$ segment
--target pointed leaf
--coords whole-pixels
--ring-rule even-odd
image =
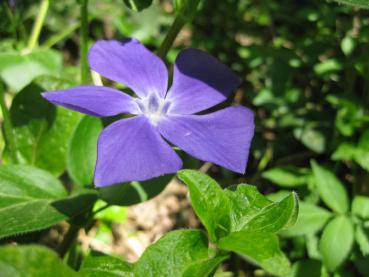
[[[235,252],[249,260],[264,268],[265,270],[274,275],[281,276],[285,276],[290,270],[290,264],[288,260],[280,249],[277,237],[276,235],[268,233],[258,233],[243,231],[233,233],[226,237],[220,239],[219,243],[219,247],[224,250]]]
[[[349,202],[347,193],[344,186],[336,176],[329,170],[319,165],[315,161],[311,161],[311,166],[313,171],[314,177],[318,192],[325,204],[333,210],[340,213],[345,213],[348,209]]]
[[[345,216],[342,215],[335,218],[327,224],[323,231],[319,245],[323,260],[324,264],[329,271],[333,271],[337,269],[348,257],[350,253],[353,244],[354,238],[354,228],[352,222]]]
[[[357,196],[354,197],[352,204],[352,213],[362,218],[363,219],[369,219],[369,197],[357,195]]]
[[[291,166],[286,166],[288,167],[276,167],[263,172],[262,177],[282,187],[297,187],[306,185],[308,183],[308,179],[310,175],[309,170],[295,167]]]

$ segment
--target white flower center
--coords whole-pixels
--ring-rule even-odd
[[[170,105],[170,102],[164,99],[159,97],[155,94],[152,94],[147,97],[138,101],[138,105],[142,113],[155,125],[156,125],[159,120],[164,116],[166,115]]]

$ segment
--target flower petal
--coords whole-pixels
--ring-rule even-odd
[[[144,97],[151,93],[155,93],[163,98],[167,90],[168,78],[167,68],[161,59],[151,52],[136,40],[128,39],[123,41],[109,40],[101,40],[96,42],[89,51],[88,57],[89,63],[91,68],[105,77],[117,82],[123,83],[129,87],[140,97]]]
[[[120,113],[131,113],[135,114],[138,113],[138,107],[134,99],[130,96],[117,90],[108,87],[98,86],[79,86],[73,88],[43,93],[42,96],[49,101],[57,105],[89,115],[103,117],[116,115]]]
[[[94,180],[96,186],[100,187],[128,181],[142,181],[163,175],[169,173],[173,173],[182,167],[182,162],[178,156],[166,142],[161,137],[159,133],[151,124],[146,117],[141,115],[132,118],[120,120],[112,124],[103,130],[98,140],[98,154]]]
[[[168,140],[193,156],[202,160],[212,162],[219,165],[236,172],[244,173],[248,157],[250,145],[254,132],[254,127],[253,114],[249,109],[239,106],[237,107],[230,107],[211,114],[203,115],[172,115],[160,121],[158,127],[161,134]]]
[[[209,108],[224,101],[229,95],[240,83],[240,79],[226,66],[210,55],[198,49],[186,49],[179,54],[176,60],[174,69],[173,84],[166,97],[172,102],[171,113],[180,114],[192,114]]]

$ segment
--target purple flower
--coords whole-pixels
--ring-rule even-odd
[[[217,164],[236,172],[244,173],[254,131],[253,114],[249,109],[241,106],[229,107],[216,112],[204,115],[194,115],[223,101],[239,84],[239,79],[224,65],[207,53],[194,49],[183,50],[176,59],[174,70],[173,84],[168,91],[168,74],[165,63],[136,40],[130,39],[122,42],[116,41],[98,41],[90,48],[88,59],[91,68],[105,77],[128,86],[137,94],[138,98],[134,98],[115,89],[101,86],[80,86],[69,89],[44,93],[43,95],[48,101],[85,114],[101,117],[111,116],[123,113],[129,113],[137,116],[118,120],[103,130],[98,140],[97,160],[94,178],[95,185],[99,187],[127,181],[141,181],[162,175],[175,172],[182,167],[181,159],[164,139],[178,146],[186,152],[199,159]]]

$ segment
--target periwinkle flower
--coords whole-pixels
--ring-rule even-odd
[[[254,130],[253,113],[247,108],[240,106],[229,107],[206,115],[195,114],[224,101],[239,84],[239,78],[216,59],[205,52],[195,49],[186,49],[179,54],[175,62],[173,84],[168,91],[168,71],[162,60],[148,50],[136,40],[129,39],[124,41],[98,41],[90,48],[88,59],[92,69],[109,79],[124,84],[133,90],[139,98],[132,97],[115,89],[102,86],[80,86],[69,89],[44,93],[43,95],[48,101],[85,114],[101,117],[113,116],[123,113],[129,113],[137,116],[119,120],[106,127],[99,136],[97,150],[97,159],[94,178],[95,185],[99,187],[127,181],[141,181],[178,171],[182,166],[182,161],[165,139],[198,159],[214,163],[236,172],[244,173]]]

